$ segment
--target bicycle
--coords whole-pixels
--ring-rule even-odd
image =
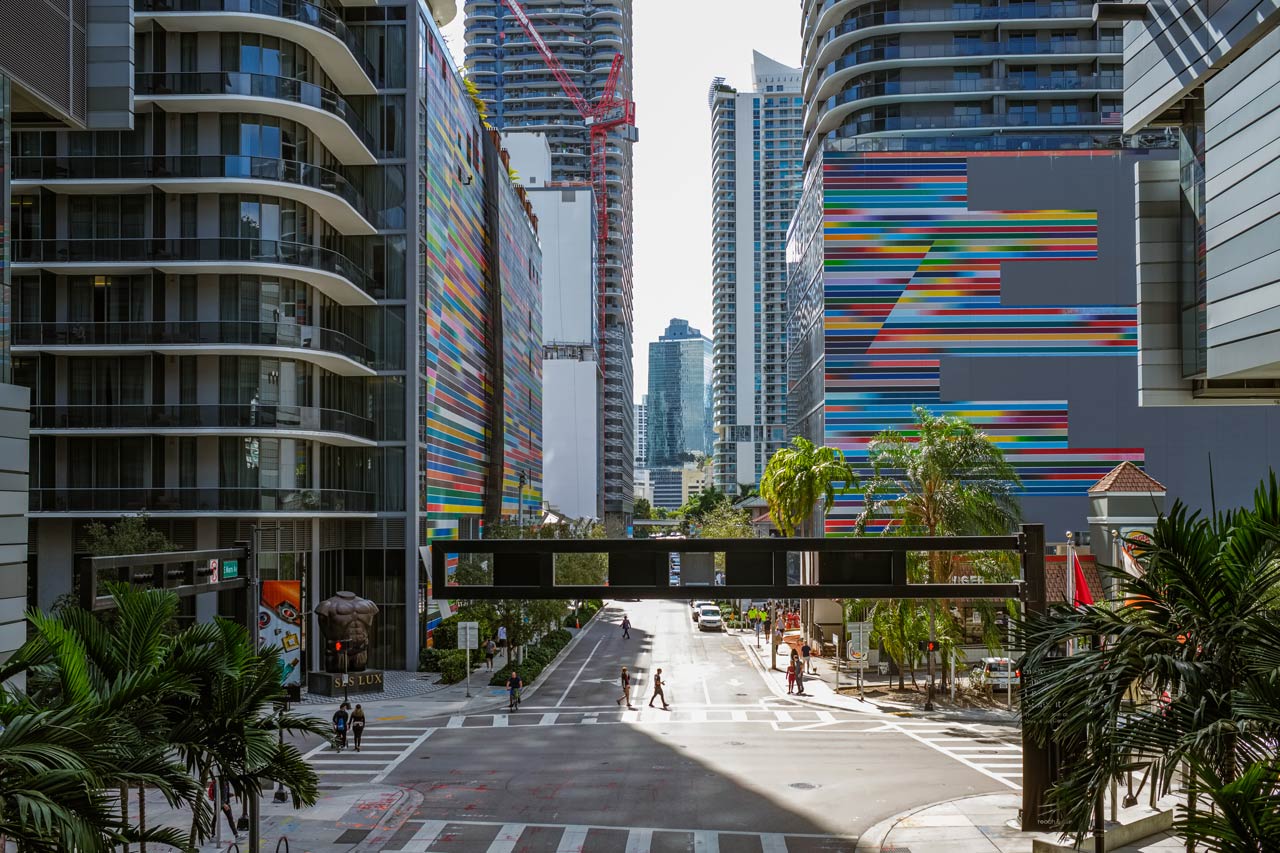
[[[509,713],[518,709],[520,702],[520,688],[514,688],[509,691]]]

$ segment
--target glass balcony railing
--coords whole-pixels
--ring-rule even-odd
[[[375,151],[375,140],[355,109],[339,94],[316,84],[290,78],[244,72],[180,72],[158,73],[153,72],[135,74],[136,96],[203,95],[252,96],[286,101],[316,108],[342,119],[370,152]]]
[[[1123,39],[1080,40],[1064,39],[1053,41],[1016,41],[957,43],[946,45],[897,46],[893,45],[865,46],[828,64],[821,73],[824,78],[865,63],[903,59],[959,58],[1010,55],[1074,55],[1121,54],[1123,50]]]
[[[90,429],[220,429],[253,431],[258,430],[290,430],[340,433],[368,440],[375,440],[375,424],[371,419],[344,411],[317,407],[255,404],[121,405],[37,405],[32,407],[32,428],[53,430]]]
[[[854,85],[825,101],[824,109],[829,110],[842,105],[873,97],[911,95],[949,95],[971,93],[1071,91],[1078,90],[1123,90],[1123,79],[1120,73],[1071,77],[1030,75],[970,80],[944,80],[907,82],[885,81]]]
[[[1118,128],[1120,121],[1103,120],[1104,116],[1111,116],[1113,113],[1076,112],[1050,113],[1040,112],[1034,114],[1026,113],[891,117],[850,124],[836,132],[835,136],[856,136],[875,132],[905,130],[992,128],[1041,127],[1057,126],[1068,127],[1114,123]]]
[[[13,177],[18,180],[96,180],[100,179],[148,181],[180,179],[238,178],[273,181],[311,188],[339,196],[368,221],[372,222],[372,213],[362,193],[340,172],[317,165],[290,160],[242,155],[140,156],[94,156],[18,157],[12,159]]]
[[[366,513],[376,511],[373,493],[327,489],[215,488],[105,488],[32,488],[29,492],[29,512],[227,512]]]
[[[334,250],[312,244],[247,238],[182,238],[166,239],[144,238],[97,239],[22,239],[13,241],[11,259],[14,263],[47,264],[136,263],[140,264],[245,262],[278,264],[326,271],[340,276],[370,295],[378,296],[375,279],[349,258]]]
[[[237,345],[308,348],[344,356],[365,366],[372,366],[373,350],[346,334],[333,330],[286,323],[232,321],[162,322],[137,321],[133,322],[103,322],[15,323],[12,327],[12,345],[36,347],[132,345],[136,346]]]
[[[959,6],[949,9],[927,9],[891,10],[872,12],[844,21],[827,31],[811,49],[820,49],[836,39],[871,27],[902,24],[1044,19],[1091,19],[1093,4],[1054,3],[1045,5],[1015,4],[1004,6]]]
[[[149,13],[194,12],[220,12],[254,14],[276,17],[312,26],[333,36],[345,45],[372,83],[376,79],[374,66],[367,56],[362,39],[344,23],[337,13],[324,6],[298,0],[135,0],[135,11]]]

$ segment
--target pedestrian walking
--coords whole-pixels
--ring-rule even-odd
[[[487,669],[492,671],[497,648],[497,644],[493,638],[490,638],[485,645],[485,649]]]
[[[497,635],[498,639],[498,645],[504,648],[507,644],[507,630],[505,626],[499,626]]]
[[[794,664],[789,664],[786,671],[787,687],[787,693],[792,695],[795,691],[796,681],[796,672]]]
[[[812,647],[810,645],[808,640],[805,641],[801,648],[801,654],[803,666],[806,673],[813,673],[811,662]]]
[[[351,714],[350,724],[354,742],[354,748],[356,752],[360,752],[362,736],[366,722],[365,713],[362,708],[362,704],[357,703],[354,710]]]
[[[232,792],[225,775],[216,782],[211,782],[208,791],[209,798],[213,799],[215,795],[214,784],[218,785],[221,801],[220,810],[226,819],[234,840],[238,842],[240,837],[236,822],[234,818],[231,804]]]
[[[624,614],[621,625],[622,631],[622,635],[624,639],[630,639],[630,635],[629,632],[631,627],[631,623],[628,616]]]
[[[662,678],[662,669],[658,668],[655,673],[653,688],[653,694],[649,703],[649,707],[652,708],[655,700],[660,698],[663,710],[669,710],[669,706],[665,698],[664,691],[665,683]]]
[[[627,709],[634,709],[631,703],[630,697],[631,685],[631,678],[626,667],[622,666],[620,676],[620,684],[622,691],[622,696],[617,700],[617,704],[621,705],[625,702]]]
[[[763,629],[765,634],[767,635],[771,634],[772,630],[772,621],[770,617],[766,616],[764,620]]]
[[[347,733],[350,716],[348,712],[349,704],[344,702],[334,714],[332,719],[336,742],[335,752],[340,752],[347,746]]]

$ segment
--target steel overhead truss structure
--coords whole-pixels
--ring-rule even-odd
[[[710,591],[728,598],[1020,599],[1032,610],[1044,607],[1044,525],[1023,525],[1018,535],[965,537],[910,537],[711,539],[472,540],[438,541],[431,544],[431,594],[433,598],[484,600],[503,599],[573,599],[606,598],[683,599]],[[1001,551],[1018,554],[1022,579],[1007,583],[908,583],[907,554],[932,551],[964,552]],[[670,585],[671,554],[724,554],[724,583],[711,586]],[[608,555],[608,585],[560,585],[555,582],[556,554],[597,553]],[[469,557],[489,563],[492,585],[458,585],[448,570]],[[807,561],[818,581],[814,584],[795,584],[799,566]]]

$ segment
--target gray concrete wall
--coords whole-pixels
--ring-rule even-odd
[[[1125,28],[1124,125],[1126,132],[1133,132],[1148,124],[1184,95],[1202,84],[1259,38],[1280,19],[1280,0],[1211,0],[1207,2],[1192,0],[1149,0],[1146,20],[1128,23]]]
[[[1205,185],[1207,234],[1208,374],[1211,378],[1261,376],[1280,377],[1280,85],[1280,28],[1273,29],[1205,84]]]
[[[29,391],[22,387],[0,384],[0,661],[7,659],[25,640],[24,612],[27,606],[27,568],[28,534],[27,519],[29,476]]]

